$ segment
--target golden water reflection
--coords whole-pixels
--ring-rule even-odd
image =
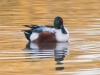
[[[0,74],[5,75],[56,75],[99,75],[100,73],[100,46],[100,0],[23,0],[25,1],[19,0],[0,0],[0,49]],[[65,54],[61,55],[61,56],[64,60],[60,62],[55,61],[59,59],[55,59],[56,55],[56,52],[60,52],[55,50],[54,50],[57,44],[52,44],[50,48],[53,48],[53,50],[43,50],[44,48],[39,47],[38,50],[34,50],[33,46],[29,44],[27,44],[27,40],[25,39],[24,34],[20,31],[26,29],[23,25],[32,24],[42,24],[53,25],[53,20],[55,16],[60,16],[64,19],[64,24],[68,29],[70,33],[70,48],[67,50],[70,50],[68,54],[68,52],[64,52]],[[61,49],[61,54],[63,51]],[[41,52],[39,49],[42,49]],[[57,64],[57,63],[61,63],[62,64]],[[26,47],[26,43],[27,45],[28,47]],[[30,45],[32,48],[29,47]]]

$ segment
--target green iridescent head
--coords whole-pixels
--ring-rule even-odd
[[[61,17],[57,16],[56,18],[55,16],[54,22],[54,26],[56,29],[60,29],[60,26],[63,25],[63,19]]]
[[[63,25],[63,19],[61,17],[57,16],[56,18],[55,16],[54,23],[54,28],[57,29],[61,29],[61,31],[63,34],[67,34],[67,33]]]

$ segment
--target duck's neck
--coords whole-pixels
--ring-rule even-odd
[[[62,24],[60,28],[62,30],[60,31],[64,34],[67,34],[67,32]]]

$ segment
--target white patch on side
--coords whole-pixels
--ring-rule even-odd
[[[31,42],[32,41],[38,38],[39,34],[40,33],[37,33],[33,32],[30,37]]]
[[[29,34],[28,32],[24,31],[24,33]]]
[[[56,38],[58,42],[62,42],[69,41],[69,33],[67,29],[67,28],[64,27],[67,33],[68,34],[63,34],[61,31],[61,29],[56,29]]]
[[[23,30],[21,31],[24,32],[24,33],[29,34],[29,33]]]

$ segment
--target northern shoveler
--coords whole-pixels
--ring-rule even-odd
[[[27,39],[28,40],[32,42],[68,42],[69,40],[69,33],[67,29],[67,28],[64,27],[63,23],[63,19],[62,18],[57,16],[56,18],[55,16],[54,22],[54,26],[50,26],[46,25],[44,26],[32,25],[28,26],[30,25],[23,25],[32,29],[28,30],[21,30],[24,32],[25,36]]]

